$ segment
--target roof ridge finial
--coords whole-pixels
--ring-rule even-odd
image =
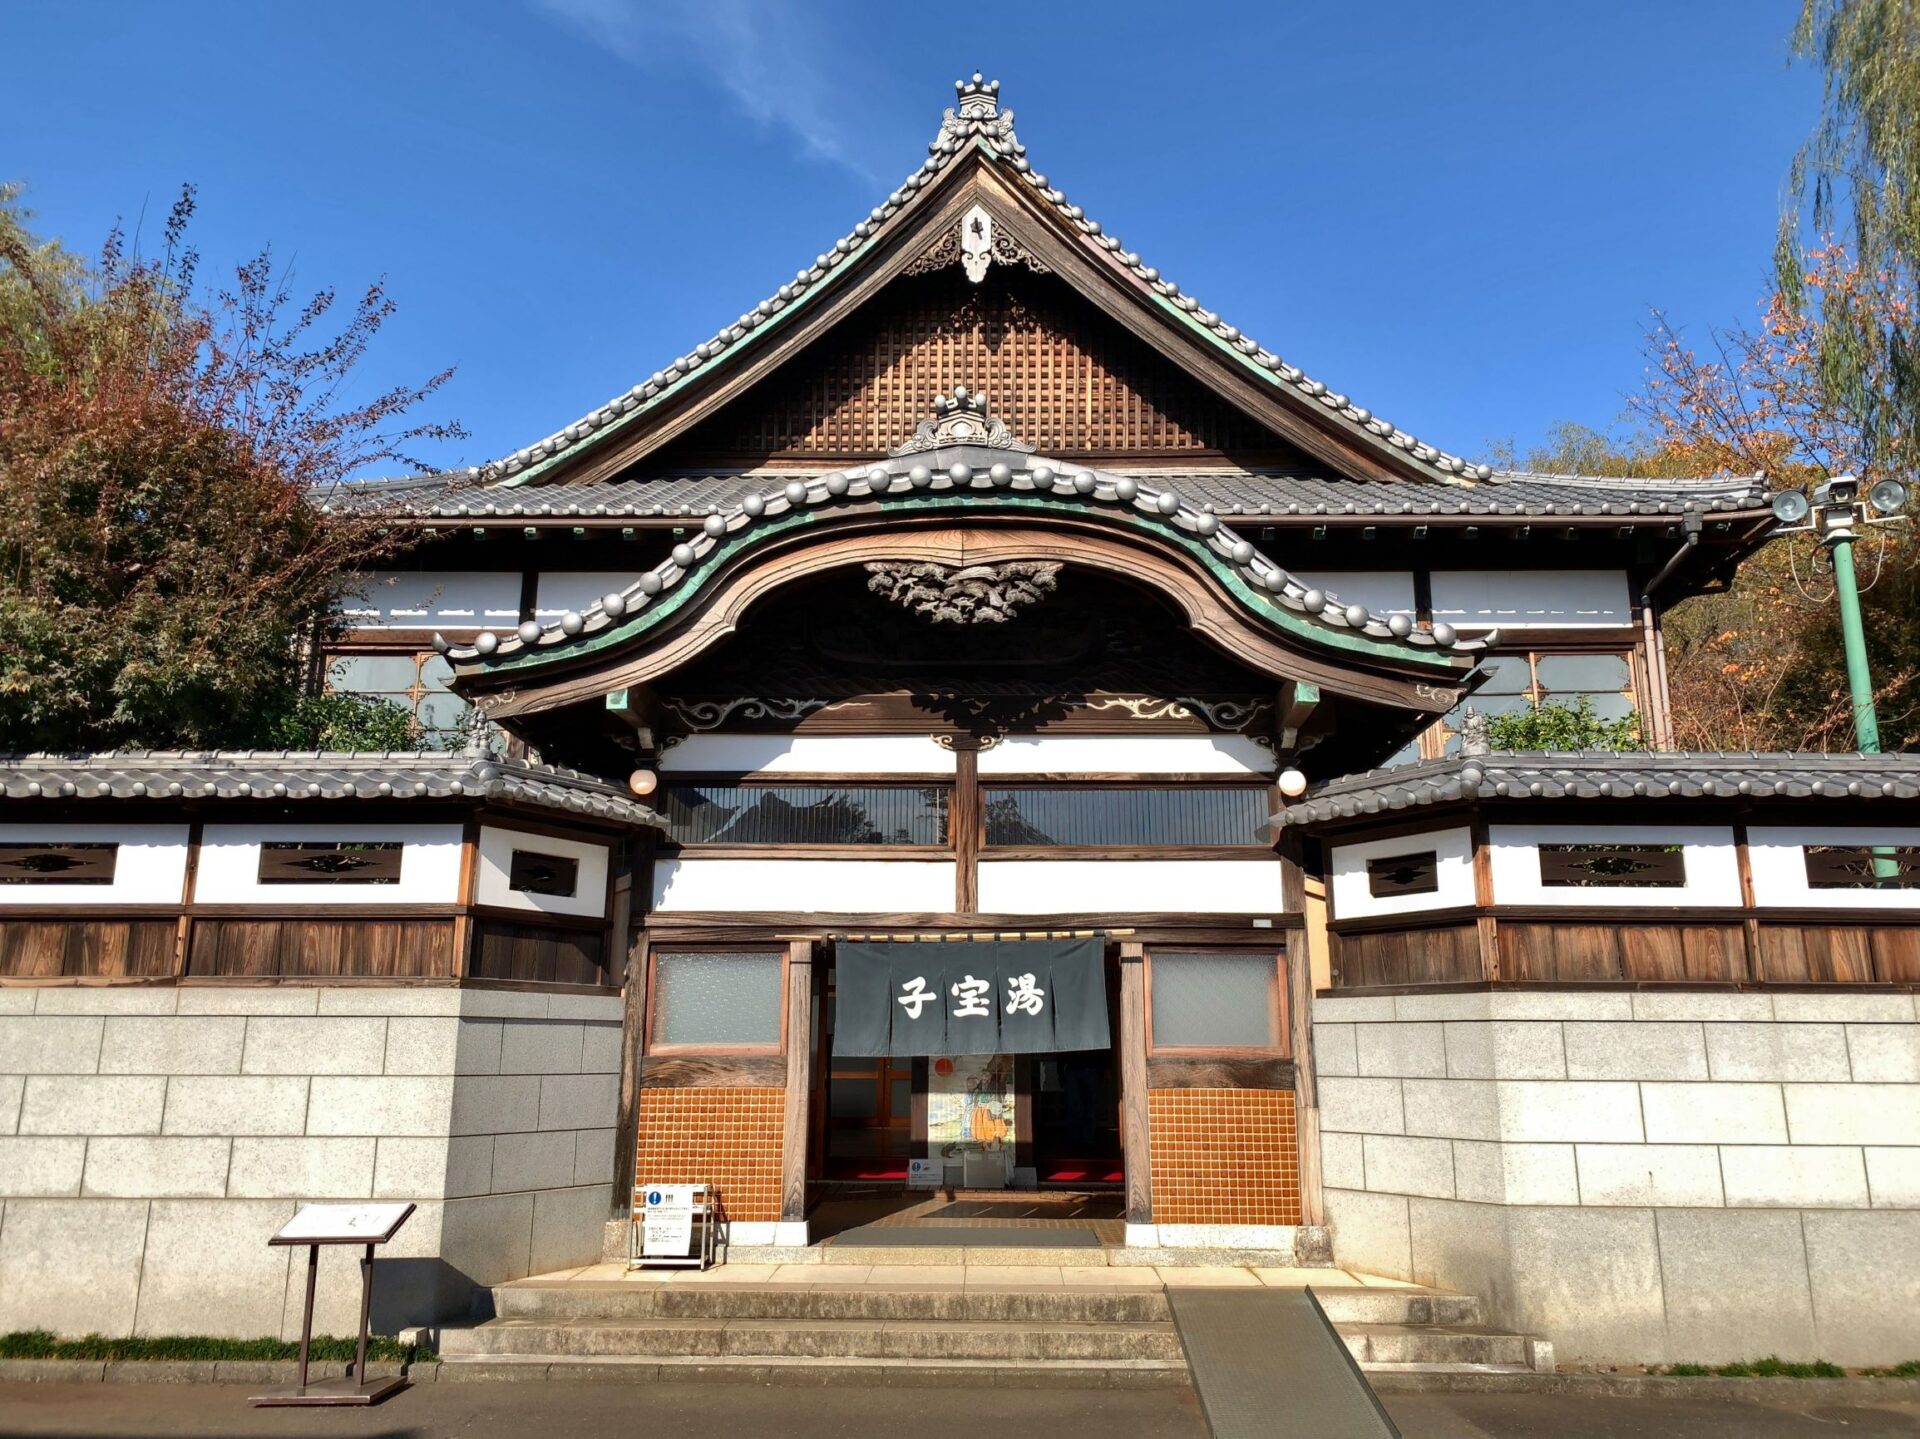
[[[992,119],[998,115],[999,80],[984,81],[981,72],[976,70],[970,80],[959,80],[955,82],[960,117],[964,119]]]

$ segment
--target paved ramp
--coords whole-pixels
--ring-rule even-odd
[[[1009,1247],[1027,1249],[1099,1249],[1099,1240],[1089,1228],[1057,1229],[948,1225],[873,1225],[851,1229],[833,1236],[827,1243],[843,1247],[901,1247],[924,1248],[974,1247]]]
[[[1192,1289],[1173,1287],[1166,1293],[1213,1439],[1400,1439],[1400,1435],[1310,1289]]]

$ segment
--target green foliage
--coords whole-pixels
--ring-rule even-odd
[[[1889,1367],[1864,1369],[1860,1373],[1865,1377],[1894,1378],[1920,1378],[1920,1358],[1903,1362]]]
[[[437,390],[446,375],[349,406],[354,367],[393,307],[375,285],[330,332],[331,292],[297,305],[266,254],[237,268],[230,289],[202,299],[194,284],[196,259],[185,243],[191,191],[172,210],[158,259],[130,258],[117,231],[90,264],[31,236],[15,191],[0,191],[0,712],[0,750],[259,745],[302,687],[302,647],[311,649],[351,575],[397,550],[400,540],[374,512],[325,515],[310,497],[373,461],[399,459],[410,440],[459,434],[453,426],[395,427],[398,416]]]
[[[0,1333],[0,1359],[44,1359],[100,1361],[256,1361],[296,1360],[299,1356],[299,1343],[276,1338],[236,1339],[201,1336],[113,1337],[92,1334],[79,1339],[60,1339],[46,1329]],[[432,1359],[436,1353],[429,1347],[413,1348],[390,1338],[369,1337],[368,1358],[389,1361]],[[356,1339],[331,1336],[313,1336],[310,1357],[323,1362],[344,1362],[356,1358]]]
[[[1619,719],[1606,719],[1595,712],[1590,698],[1582,694],[1573,707],[1552,701],[1520,711],[1489,717],[1487,728],[1489,745],[1496,750],[1543,751],[1594,750],[1621,751],[1642,748],[1638,714],[1632,714]]]
[[[1651,1372],[1677,1377],[1770,1378],[1808,1379],[1813,1378],[1845,1378],[1847,1370],[1826,1360],[1804,1361],[1784,1361],[1776,1355],[1750,1361],[1738,1361],[1716,1366],[1694,1363],[1676,1363]],[[1898,1368],[1908,1370],[1920,1369],[1920,1365],[1911,1362]],[[1896,1372],[1869,1370],[1868,1374]]]
[[[379,697],[345,693],[327,693],[302,697],[291,709],[272,719],[268,741],[273,748],[325,750],[343,752],[375,752],[424,748],[419,730],[405,706]]]

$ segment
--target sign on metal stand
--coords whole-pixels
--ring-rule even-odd
[[[651,1267],[692,1267],[704,1270],[716,1262],[718,1218],[715,1189],[703,1184],[643,1184],[635,1187],[629,1242],[628,1268]]]
[[[249,1402],[255,1406],[315,1406],[366,1405],[376,1403],[409,1383],[402,1374],[369,1381],[366,1373],[375,1246],[388,1242],[416,1209],[414,1203],[305,1205],[268,1243],[273,1246],[305,1245],[309,1247],[297,1387],[253,1396]],[[309,1365],[320,1246],[341,1244],[363,1245],[365,1251],[360,1262],[362,1288],[355,1364],[349,1376],[309,1383]]]

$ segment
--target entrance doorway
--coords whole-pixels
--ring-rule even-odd
[[[832,1056],[829,1033],[826,1093],[828,1177],[850,1178],[898,1178],[904,1183],[908,1156],[912,1150],[914,1073],[918,1060]]]

